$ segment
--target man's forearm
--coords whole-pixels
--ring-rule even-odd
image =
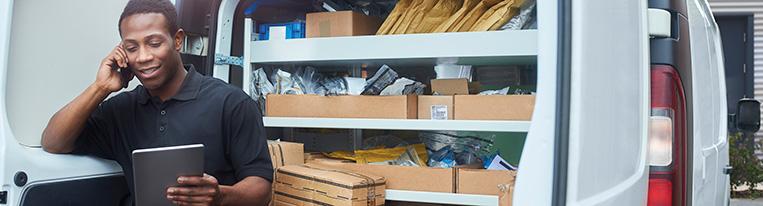
[[[77,137],[81,132],[89,116],[100,103],[108,96],[109,92],[105,92],[104,89],[100,88],[93,83],[81,94],[55,114],[50,120],[42,135],[42,145],[44,150],[53,153],[67,153],[72,151]]]
[[[232,186],[220,186],[221,201],[221,205],[252,205],[256,206],[261,205],[265,205],[269,202],[271,191],[271,183],[263,178],[252,176],[244,179]]]

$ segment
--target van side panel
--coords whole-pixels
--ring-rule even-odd
[[[619,0],[593,0],[589,1],[574,1],[572,7],[572,55],[568,183],[567,204],[573,205],[646,205],[648,169],[646,158],[647,132],[650,109],[649,64],[649,42],[646,17],[647,1]]]

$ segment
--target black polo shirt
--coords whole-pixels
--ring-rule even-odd
[[[249,176],[257,176],[272,181],[273,170],[267,148],[261,113],[256,102],[241,90],[220,80],[197,73],[191,65],[186,65],[188,72],[178,93],[164,103],[157,97],[151,97],[144,87],[140,86],[131,91],[121,93],[101,103],[88,119],[85,126],[76,143],[74,154],[87,154],[117,161],[123,169],[130,191],[134,191],[131,152],[136,149],[193,144],[201,143],[205,145],[205,172],[215,177],[221,185],[232,185]]]

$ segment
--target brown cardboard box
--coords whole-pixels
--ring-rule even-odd
[[[456,182],[456,192],[462,194],[498,195],[499,199],[499,206],[511,206],[511,203],[516,175],[516,171],[498,170],[472,169],[462,169],[457,169]]]
[[[278,141],[272,141],[268,140],[268,148],[274,172],[277,168],[288,165],[299,165],[304,164],[304,145],[301,143],[288,142]],[[277,205],[274,194],[271,194],[271,206],[275,204]],[[273,188],[275,187],[275,183],[273,183]]]
[[[453,96],[428,96],[422,95],[418,97],[418,119],[426,119],[449,120],[453,119],[454,111]],[[436,110],[435,112],[431,111],[434,109]],[[435,114],[433,118],[433,113]]]
[[[339,11],[335,12],[326,12],[308,13],[306,16],[306,38],[321,37],[353,36],[368,35],[372,35],[376,33],[383,21],[381,18],[369,16],[361,13],[350,11]]]
[[[282,166],[291,165],[299,165],[304,164],[304,145],[301,143],[288,142],[278,141],[268,141],[268,147],[273,167],[275,169]]]
[[[532,115],[535,104],[535,95],[456,95],[454,99],[454,119],[459,120],[530,120]]]
[[[266,106],[266,116],[275,117],[315,117],[338,118],[375,118],[398,119],[416,119],[417,113],[417,100],[416,96],[330,96],[304,95],[271,95],[267,95]]]
[[[334,168],[381,176],[386,179],[386,189],[419,191],[442,192],[451,193],[455,192],[454,177],[454,169],[446,168],[413,167],[401,166],[377,165],[373,165],[349,163],[341,163],[321,161],[309,161],[306,165],[325,168]]]
[[[468,79],[432,79],[430,82],[433,94],[446,95],[469,95]]]
[[[275,201],[277,204],[281,202],[294,205],[306,205],[310,204],[327,205],[383,205],[385,198],[385,179],[379,176],[363,173],[343,170],[332,168],[331,169],[314,167],[306,165],[291,165],[278,168],[275,179]]]

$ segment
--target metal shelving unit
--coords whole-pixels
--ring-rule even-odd
[[[496,121],[474,120],[430,120],[408,119],[365,119],[343,118],[308,118],[286,117],[263,117],[265,127],[282,127],[305,128],[323,128],[346,129],[374,129],[397,130],[445,130],[468,131],[512,132],[528,132],[530,121]]]
[[[251,41],[250,35],[245,35],[244,56],[244,69],[243,82],[251,82],[252,64],[274,64],[335,65],[360,64],[433,65],[446,60],[457,64],[479,65],[536,64],[538,51],[537,44],[538,35],[536,30],[510,31],[418,34],[316,38],[258,41]],[[385,119],[324,118],[264,117],[264,125],[268,127],[301,128],[373,129],[396,130],[442,130],[508,132],[528,132],[530,121],[445,120]],[[386,190],[387,200],[448,204],[498,205],[498,196],[395,190]],[[252,33],[251,20],[246,19],[245,32]]]

